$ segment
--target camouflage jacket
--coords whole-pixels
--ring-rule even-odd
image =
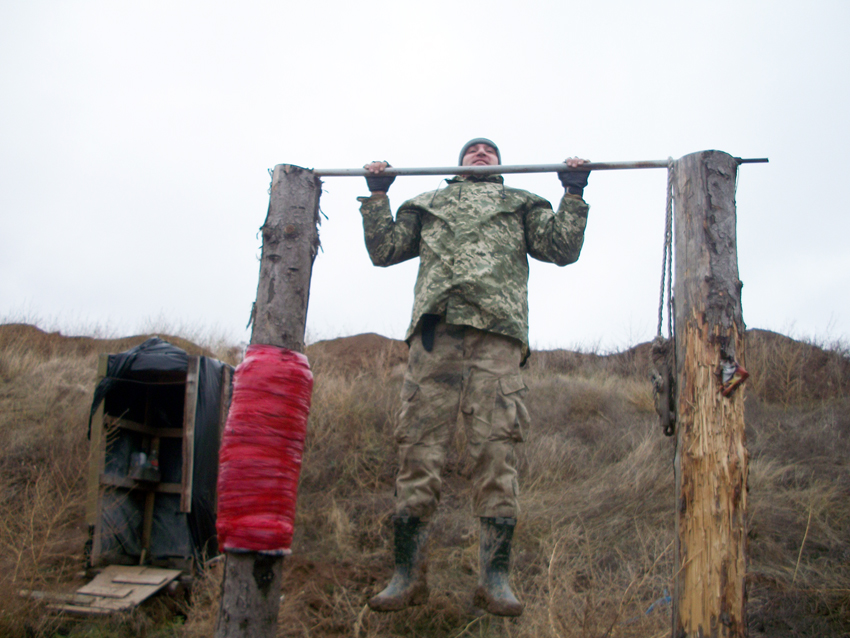
[[[449,180],[446,188],[422,194],[404,203],[393,220],[388,198],[382,195],[360,198],[366,247],[374,265],[385,267],[416,257],[420,258],[412,318],[406,337],[410,339],[424,314],[439,314],[450,324],[466,325],[515,338],[522,343],[524,353],[528,346],[528,310],[527,287],[529,269],[527,255],[562,266],[576,261],[581,251],[589,206],[577,195],[564,194],[556,214],[548,201],[527,191],[505,187],[501,176],[474,178],[460,176]]]

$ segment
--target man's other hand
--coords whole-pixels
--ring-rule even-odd
[[[374,175],[365,177],[369,189],[372,194],[382,193],[386,193],[396,176],[386,176],[382,175],[383,171],[391,165],[385,161],[374,161],[363,165],[365,169]]]
[[[558,172],[558,176],[566,191],[572,194],[583,196],[583,190],[587,185],[589,175],[590,171],[573,170],[569,171]],[[574,169],[579,167],[589,162],[589,160],[573,157],[565,160],[564,162],[569,168]]]

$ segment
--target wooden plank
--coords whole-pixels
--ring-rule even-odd
[[[184,403],[183,434],[183,448],[182,487],[180,511],[184,513],[191,513],[191,507],[193,484],[195,415],[197,407],[198,393],[199,357],[189,356],[188,361],[185,398]]]
[[[100,478],[105,468],[106,437],[104,435],[104,423],[105,398],[97,408],[91,422],[89,466],[86,508],[86,519],[91,536],[92,545],[89,559],[90,565],[96,565],[100,559],[102,540],[102,491]],[[96,385],[105,378],[108,368],[109,354],[100,354],[98,362]]]
[[[128,419],[111,415],[104,415],[103,420],[107,428],[118,428],[139,433],[146,435],[167,438],[183,438],[183,428],[160,428],[147,425]]]
[[[101,616],[110,614],[115,612],[116,610],[108,608],[93,606],[86,606],[71,604],[52,604],[47,606],[48,610],[61,613],[80,616]]]
[[[118,583],[128,583],[137,585],[152,586],[160,586],[172,581],[180,575],[180,570],[159,568],[146,566],[109,566],[111,582]]]
[[[22,597],[54,603],[70,604],[84,606],[92,605],[93,599],[85,595],[54,592],[27,590],[20,590],[18,594]]]
[[[117,487],[129,489],[134,489],[159,493],[182,494],[183,488],[182,483],[158,483],[142,482],[112,474],[102,474],[100,478],[101,484],[112,487]]]
[[[221,377],[221,386],[219,404],[218,439],[220,445],[221,440],[225,427],[232,396],[232,385],[233,369],[228,365],[222,366]]]
[[[131,609],[153,595],[180,575],[180,570],[175,570],[138,566],[109,565],[89,583],[78,590],[77,595],[91,596],[92,602],[87,605],[59,605],[55,608],[66,612],[87,615],[104,614]]]
[[[144,574],[133,575],[129,574],[123,574],[112,579],[112,583],[121,583],[139,585],[162,585],[168,580],[169,580],[167,576],[159,574],[152,574],[148,575]]]
[[[97,508],[99,485],[99,478],[104,463],[103,454],[102,436],[104,427],[104,400],[98,407],[92,419],[91,423],[89,468],[87,486],[86,515],[86,523],[91,526],[97,525]],[[99,358],[95,385],[99,384],[106,375],[108,363],[108,355],[102,354]]]
[[[127,565],[111,565],[103,570],[101,573],[105,573],[109,575],[111,582],[118,578],[143,577],[150,578],[156,576],[174,577],[179,576],[180,570],[169,569],[156,567]]]
[[[150,491],[146,494],[142,528],[142,549],[140,557],[140,564],[144,564],[146,559],[150,552],[151,537],[152,533],[154,515],[155,495],[155,491]]]
[[[218,441],[217,450],[220,450],[222,439],[226,424],[232,397],[232,387],[233,369],[228,365],[222,367],[221,378],[221,388],[219,404]],[[218,490],[216,485],[216,490],[214,495],[215,511],[218,512]]]
[[[118,598],[122,598],[128,596],[132,588],[113,585],[113,579],[122,573],[126,566],[110,565],[105,568],[90,582],[77,589],[77,594],[101,597]]]
[[[131,594],[134,588],[130,587],[120,587],[111,585],[106,587],[98,585],[91,584],[78,590],[78,594],[91,597],[120,598],[124,598]],[[89,599],[89,605],[93,600],[94,599]]]

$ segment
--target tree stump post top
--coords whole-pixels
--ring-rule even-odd
[[[262,230],[263,244],[257,295],[253,313],[253,327],[251,344],[272,345],[303,352],[312,266],[320,245],[318,231],[321,182],[310,170],[287,164],[279,164],[274,168],[268,213]]]

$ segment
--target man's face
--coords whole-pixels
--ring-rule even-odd
[[[469,147],[464,155],[462,162],[462,166],[491,165],[499,165],[499,159],[495,149],[487,144],[480,143]]]

